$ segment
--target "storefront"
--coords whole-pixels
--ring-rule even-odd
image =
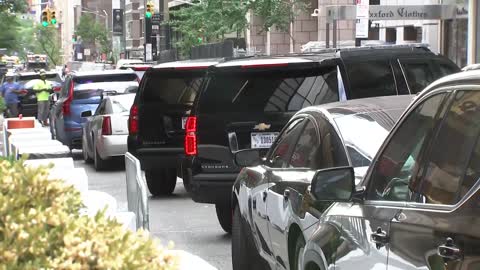
[[[477,35],[477,29],[480,29],[480,23],[476,16],[479,12],[479,6],[476,1],[462,0],[439,0],[440,4],[414,5],[401,5],[401,1],[383,0],[380,5],[367,5],[368,11],[366,17],[368,28],[364,23],[359,25],[358,6],[353,5],[341,6],[325,6],[321,12],[325,12],[327,33],[325,38],[326,44],[330,44],[330,29],[332,29],[333,45],[337,44],[335,32],[338,21],[347,20],[357,20],[357,27],[364,25],[365,30],[357,29],[357,37],[360,32],[366,37],[362,43],[376,41],[385,44],[424,43],[429,44],[432,51],[444,54],[461,67],[478,62],[480,55],[477,44],[480,44],[480,35]]]

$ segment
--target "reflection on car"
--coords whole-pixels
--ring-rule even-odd
[[[315,269],[406,269],[477,270],[480,266],[480,231],[477,227],[480,222],[480,127],[480,69],[447,76],[433,83],[418,95],[392,130],[371,163],[366,175],[359,184],[355,182],[353,176],[347,176],[331,185],[325,180],[312,183],[312,191],[317,203],[324,199],[333,204],[321,216],[313,234],[307,241],[302,257],[302,269],[310,270]],[[350,194],[349,198],[336,195],[326,198],[320,193],[322,185],[329,185],[332,190],[340,189]],[[344,168],[337,171],[337,177],[343,171],[353,168]],[[350,183],[350,189],[345,189],[345,183]]]
[[[313,195],[321,189],[323,198],[333,197],[350,198],[350,183],[342,180],[351,174],[359,182],[365,172],[364,168],[369,165],[390,130],[413,98],[413,96],[400,96],[369,98],[308,107],[295,114],[283,130],[263,160],[258,149],[244,150],[237,152],[235,157],[238,165],[244,167],[238,176],[234,186],[232,197],[234,218],[234,227],[232,245],[232,257],[234,269],[251,269],[259,265],[266,264],[272,269],[298,269],[306,239],[309,239],[320,216],[330,203],[319,203]],[[335,171],[337,167],[353,168],[351,170]],[[315,187],[310,190],[311,181],[320,182]],[[357,153],[362,153],[362,161],[358,161]],[[340,182],[345,184],[342,189],[335,185]],[[358,149],[354,153],[348,149]]]

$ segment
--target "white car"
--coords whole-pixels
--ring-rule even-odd
[[[83,128],[82,143],[83,155],[85,162],[94,162],[94,166],[96,170],[101,170],[107,167],[110,160],[114,157],[124,156],[127,151],[128,123],[129,111],[134,101],[135,94],[125,94],[121,95],[105,96],[93,115],[91,111],[82,112],[82,117],[87,118]]]

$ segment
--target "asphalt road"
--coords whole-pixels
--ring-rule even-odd
[[[149,198],[150,216],[150,228],[151,232],[154,236],[159,238],[162,244],[167,245],[169,241],[173,241],[176,249],[184,250],[199,256],[220,270],[228,270],[232,269],[231,262],[231,237],[222,230],[217,220],[214,205],[200,204],[194,203],[190,198],[184,188],[180,179],[172,196],[160,198],[152,197]],[[123,164],[117,164],[110,170],[102,172],[96,172],[92,165],[84,163],[81,157],[81,152],[74,152],[75,163],[75,167],[80,168],[85,168],[89,178],[89,189],[103,191],[108,193],[117,199],[119,210],[126,211],[127,205],[125,174]]]

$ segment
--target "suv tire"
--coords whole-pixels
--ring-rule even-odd
[[[185,189],[189,194],[191,191],[191,184],[192,174],[192,170],[188,168],[182,168],[182,176],[183,184]]]
[[[304,255],[302,255],[306,244],[305,240],[301,234],[297,239],[295,243],[294,252],[293,265],[290,266],[290,269],[295,270],[303,269],[301,264],[300,257]]]
[[[230,203],[220,202],[215,204],[216,210],[217,218],[223,230],[229,234],[233,233],[232,232],[232,215],[233,215]]]
[[[160,169],[156,170],[145,170],[145,176],[148,188],[150,192],[153,196],[160,196],[171,195],[174,190],[176,185],[177,179],[176,169]]]

